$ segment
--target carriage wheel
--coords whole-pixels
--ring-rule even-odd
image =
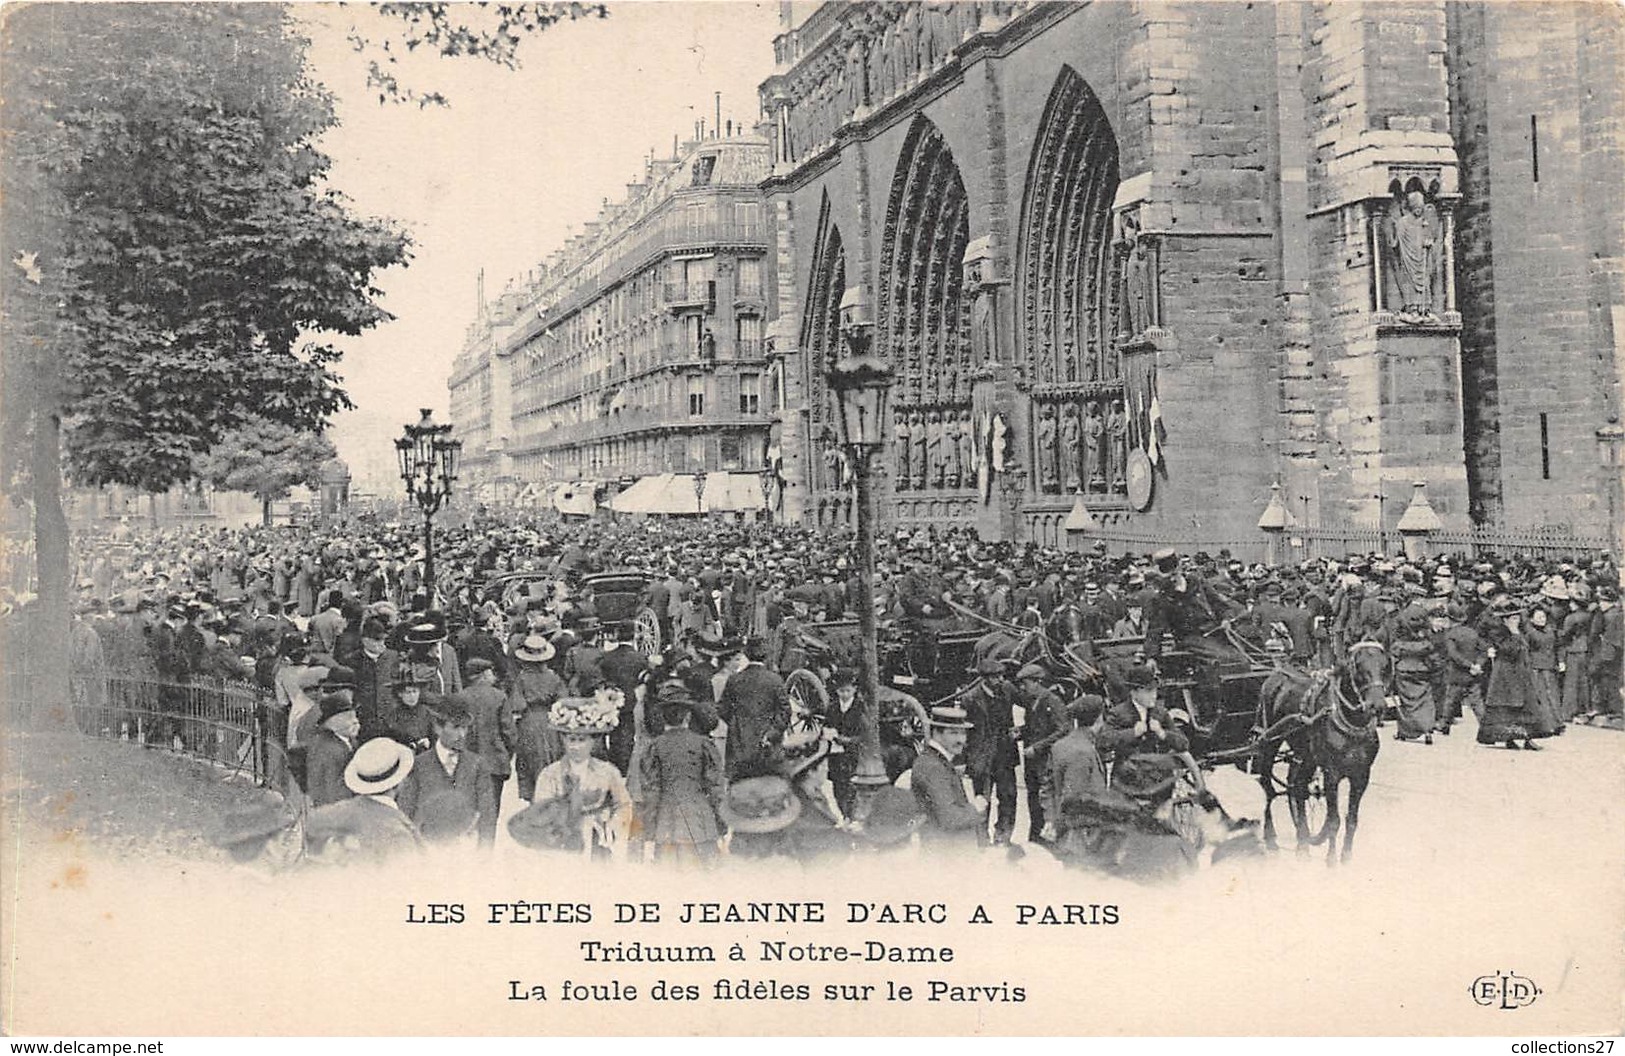
[[[1169,812],[1169,824],[1193,851],[1199,851],[1205,846],[1205,836],[1202,821],[1203,810],[1196,800],[1197,792],[1188,775],[1184,775],[1176,782]]]
[[[818,674],[806,668],[797,668],[786,679],[786,691],[792,707],[792,729],[809,729],[822,726],[822,715],[826,712],[829,699],[827,689]]]
[[[1308,845],[1317,846],[1325,842],[1328,832],[1328,821],[1322,768],[1307,762],[1300,763],[1300,757],[1290,743],[1283,741],[1278,743],[1270,765],[1270,778],[1278,794],[1287,797],[1295,831],[1301,827]],[[1291,789],[1291,778],[1294,767],[1302,765],[1314,767],[1307,777],[1306,794],[1302,799],[1294,798]]]
[[[651,656],[659,652],[662,644],[659,619],[651,608],[643,607],[638,610],[633,619],[632,636],[632,644],[638,652]]]

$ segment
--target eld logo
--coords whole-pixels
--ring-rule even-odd
[[[1470,992],[1476,1004],[1486,1007],[1497,1007],[1504,1010],[1516,1009],[1532,1004],[1543,991],[1531,980],[1510,972],[1500,972],[1495,975],[1482,976],[1473,981]]]

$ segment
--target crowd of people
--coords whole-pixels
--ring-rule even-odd
[[[1344,663],[1352,652],[1378,647],[1389,657],[1396,739],[1429,745],[1472,712],[1480,743],[1525,751],[1576,722],[1621,727],[1620,571],[1608,556],[1314,560],[1284,568],[1245,563],[1224,552],[1123,555],[979,541],[963,532],[897,532],[877,544],[875,596],[880,621],[909,645],[901,664],[946,631],[986,631],[990,643],[1036,632],[1062,667],[989,645],[941,699],[915,677],[902,678],[923,701],[901,779],[877,790],[863,775],[864,708],[851,660],[822,648],[817,625],[852,614],[859,591],[849,536],[773,524],[587,523],[485,514],[439,534],[432,584],[415,531],[382,522],[299,528],[108,533],[77,545],[79,599],[70,645],[77,680],[156,687],[142,697],[99,696],[88,730],[182,748],[189,733],[167,716],[174,693],[203,686],[256,686],[265,725],[267,779],[277,798],[231,819],[220,838],[235,854],[271,856],[294,827],[311,855],[379,857],[440,840],[492,845],[509,781],[525,806],[508,816],[507,831],[518,844],[557,851],[707,862],[721,855],[807,859],[894,846],[918,833],[922,846],[1010,843],[1024,795],[1030,842],[1063,847],[1079,800],[1111,787],[1167,786],[1167,771],[1136,762],[1171,758],[1202,782],[1176,714],[1156,692],[1164,651],[1239,653],[1308,669]],[[645,578],[640,604],[659,622],[661,649],[646,653],[601,619],[589,574],[613,569]],[[819,715],[794,709],[785,679],[801,667],[814,667],[832,689]],[[11,642],[26,641],[27,598],[10,597],[1,611]],[[1096,682],[1066,677],[1079,669],[1101,672]]]

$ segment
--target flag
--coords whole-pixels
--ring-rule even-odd
[[[1149,413],[1148,448],[1147,455],[1151,464],[1155,466],[1160,462],[1162,450],[1166,441],[1166,434],[1162,424],[1162,411],[1159,396],[1155,388],[1154,378]]]

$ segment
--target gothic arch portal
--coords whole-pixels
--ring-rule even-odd
[[[831,460],[836,449],[826,375],[840,353],[840,305],[846,286],[846,262],[840,230],[832,220],[827,192],[822,199],[800,343],[807,369],[809,448],[814,457],[810,460],[809,475],[818,499],[818,521],[825,524],[830,500],[841,498],[840,482]]]
[[[1031,388],[1032,489],[1042,495],[1096,494],[1102,499],[1114,498],[1122,489],[1122,368],[1118,350],[1112,208],[1119,182],[1118,143],[1105,111],[1090,86],[1072,69],[1063,65],[1046,105],[1026,177],[1017,253],[1017,356]]]
[[[968,298],[963,295],[963,259],[969,240],[969,211],[966,190],[956,162],[940,131],[924,115],[916,117],[902,147],[888,202],[883,240],[876,325],[877,347],[889,357],[898,377],[891,396],[895,449],[894,489],[898,492],[961,490],[975,487],[964,467],[969,464],[969,432],[961,426],[970,416],[972,358]],[[957,503],[955,509],[969,514],[969,503]]]

